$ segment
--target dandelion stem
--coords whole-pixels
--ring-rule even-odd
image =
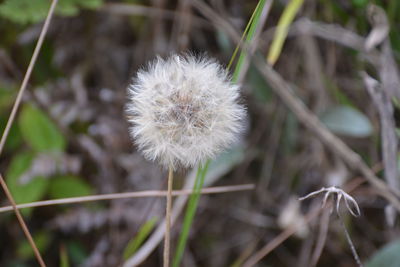
[[[167,198],[166,209],[166,224],[165,222],[166,227],[165,231],[164,250],[164,267],[169,267],[170,253],[170,238],[171,220],[171,216],[172,196],[173,176],[173,169],[170,165],[169,169],[168,180]]]

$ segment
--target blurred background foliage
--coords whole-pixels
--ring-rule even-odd
[[[136,151],[129,138],[124,114],[125,90],[134,72],[157,54],[165,56],[174,51],[206,52],[227,64],[235,46],[224,31],[215,29],[197,9],[187,7],[188,1],[129,0],[123,1],[91,0],[59,0],[56,14],[32,75],[28,89],[0,160],[0,168],[17,203],[107,193],[165,188],[165,173],[155,165],[144,160]],[[289,199],[331,183],[345,184],[354,175],[299,124],[295,116],[289,112],[277,98],[256,68],[250,64],[243,86],[243,96],[249,111],[248,131],[243,141],[243,155],[215,184],[223,185],[250,182],[258,187],[254,192],[202,197],[183,266],[229,266],[248,250],[252,252],[259,243],[266,243],[288,225],[280,225],[278,218],[286,212]],[[357,50],[345,48],[330,41],[314,38],[306,40],[298,33],[289,37],[275,67],[285,79],[296,85],[299,96],[332,132],[337,134],[372,166],[380,165],[380,148],[379,121],[358,72],[364,69],[377,76],[376,71],[362,58]],[[116,266],[135,252],[151,233],[163,212],[163,199],[137,199],[24,209],[23,213],[49,266]],[[0,133],[3,131],[50,3],[46,0],[5,0],[0,3]],[[384,217],[385,203],[363,186],[354,192],[363,210],[363,218],[346,220],[362,259],[366,261],[377,252],[367,266],[398,266],[400,251],[398,241],[390,242],[399,237],[399,227],[386,227]],[[357,0],[347,1],[307,0],[294,21],[303,18],[341,27],[366,38],[372,28],[366,16],[368,4],[373,3],[383,8],[390,24],[390,41],[395,61],[400,59],[400,2],[396,0],[379,1]],[[12,213],[1,213],[0,221],[0,266],[35,266],[34,256]],[[307,239],[292,238],[274,251],[260,266],[308,266],[312,242],[317,238],[318,226],[311,224]],[[355,266],[337,222],[332,219],[325,248],[320,259],[320,266]],[[206,1],[241,33],[258,1],[228,1]],[[288,1],[275,1],[262,34],[258,53],[260,57],[266,57],[271,36],[271,28],[276,25]],[[184,27],[178,12],[189,12],[190,26]],[[146,262],[147,266],[159,266],[159,257],[153,254]],[[177,185],[184,183],[185,172],[177,178]],[[155,16],[151,6],[165,10]],[[2,207],[8,204],[2,197]],[[298,208],[299,215],[306,211]]]
[[[4,19],[5,18],[15,23],[24,25],[32,23],[37,23],[42,21],[45,19],[48,12],[49,5],[49,1],[45,0],[30,1],[28,0],[6,0],[1,4],[0,13]],[[94,9],[99,8],[103,4],[103,0],[60,0],[57,7],[56,14],[63,16],[74,16],[78,15],[81,9]]]

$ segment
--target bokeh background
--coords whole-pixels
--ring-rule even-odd
[[[137,70],[158,55],[164,57],[176,52],[206,53],[227,65],[237,44],[236,35],[240,37],[258,2],[254,0],[114,0],[60,0],[0,160],[0,169],[17,203],[89,195],[147,190],[162,190],[166,188],[166,173],[157,164],[147,161],[138,153],[129,136],[124,107],[127,99],[126,89]],[[297,226],[297,231],[278,243],[271,252],[260,260],[257,266],[356,266],[340,220],[328,205],[318,216],[307,222],[312,210],[321,206],[322,196],[300,202],[297,198],[325,186],[336,185],[350,192],[360,205],[363,214],[355,219],[343,207],[341,215],[362,261],[370,266],[400,266],[399,222],[386,213],[391,207],[364,178],[301,123],[274,92],[248,56],[239,78],[242,88],[242,101],[248,109],[247,129],[239,143],[212,163],[206,186],[222,186],[254,184],[256,189],[202,196],[191,230],[181,266],[240,266],[283,232]],[[396,93],[388,94],[393,111],[388,118],[395,124],[398,113],[398,79],[397,64],[400,54],[400,2],[396,0],[305,0],[296,14],[274,68],[293,88],[297,97],[334,133],[364,160],[379,177],[384,177],[385,162],[382,153],[382,118],[363,81],[364,72],[380,83],[390,82]],[[165,199],[157,197],[148,197],[40,207],[22,210],[25,219],[48,266],[119,266],[143,247],[153,234],[164,215]],[[42,27],[50,5],[49,0],[2,0],[0,7],[0,133],[4,129]],[[0,266],[37,266],[34,256],[12,211],[0,213]],[[276,26],[291,0],[268,1],[271,10],[260,19],[255,39],[248,43],[256,58],[264,59],[269,53]],[[146,258],[141,266],[160,266],[162,261],[162,241]],[[175,189],[182,188],[192,175],[191,170],[183,170],[175,174]],[[177,241],[182,223],[184,208],[172,230],[173,244]],[[0,198],[1,206],[10,205],[2,192]]]

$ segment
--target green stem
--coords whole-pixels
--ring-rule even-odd
[[[210,162],[211,161],[207,161],[204,166],[205,167],[199,166],[197,172],[196,179],[193,188],[193,192],[189,198],[187,210],[184,217],[183,226],[178,242],[177,249],[173,260],[172,267],[178,267],[181,261],[187,241],[189,233],[198,204],[200,197],[200,193],[204,183],[206,175]]]
[[[252,18],[251,16],[251,21],[249,21],[249,27],[248,32],[245,32],[246,36],[246,43],[250,43],[252,40],[254,36],[256,30],[258,26],[262,11],[263,10],[266,3],[266,0],[260,0],[255,10],[254,11]],[[241,71],[242,70],[242,66],[247,55],[246,51],[241,51],[240,55],[233,74],[232,79],[233,82],[237,82],[238,79]]]

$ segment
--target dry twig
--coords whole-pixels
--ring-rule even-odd
[[[96,195],[77,197],[58,199],[41,201],[28,203],[24,204],[19,204],[15,206],[19,209],[26,208],[41,207],[46,206],[67,204],[89,202],[104,200],[131,198],[154,197],[165,197],[168,191],[150,190],[148,191],[131,192],[110,194]],[[242,185],[223,186],[217,187],[210,187],[202,189],[201,194],[212,194],[233,192],[251,190],[255,189],[253,184],[244,184]],[[192,194],[192,189],[184,189],[182,190],[176,190],[172,191],[172,196],[186,196]],[[4,207],[0,207],[0,213],[10,211],[14,208],[11,206],[6,206]]]

